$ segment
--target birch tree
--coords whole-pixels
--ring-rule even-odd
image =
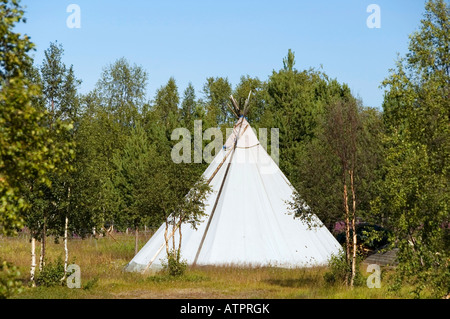
[[[0,32],[0,128],[0,199],[2,203],[0,210],[0,232],[11,235],[15,233],[18,228],[28,224],[29,212],[32,206],[29,195],[33,187],[31,181],[36,181],[49,187],[51,183],[48,173],[53,170],[67,149],[53,144],[47,124],[49,119],[48,113],[35,103],[39,98],[41,94],[39,83],[35,83],[31,74],[35,74],[29,54],[34,46],[26,35],[21,35],[12,31],[16,24],[24,21],[23,10],[17,1],[11,1],[1,0],[0,5],[0,13],[1,17]],[[34,278],[35,262],[31,264],[30,276]],[[67,126],[60,126],[60,130],[67,130]],[[32,233],[32,247],[35,238]]]
[[[164,233],[166,253],[170,269],[172,261],[175,267],[180,264],[182,255],[182,225],[186,224],[196,228],[201,221],[204,215],[205,203],[205,199],[211,190],[210,186],[199,176],[195,173],[196,168],[191,167],[197,164],[176,164],[170,161],[162,163],[155,180],[156,195],[155,202],[157,210],[165,220],[165,233]],[[179,240],[176,244],[176,234],[177,230],[179,235]]]
[[[51,176],[52,182],[52,186],[44,191],[48,205],[43,211],[43,232],[41,238],[41,253],[40,268],[45,265],[45,251],[47,232],[47,227],[50,226],[50,232],[58,237],[63,235],[65,256],[65,269],[67,268],[68,256],[68,232],[70,208],[70,195],[73,179],[71,175],[73,171],[74,139],[75,130],[74,123],[77,121],[79,105],[76,91],[81,81],[77,79],[74,74],[73,66],[67,67],[62,60],[64,52],[62,45],[57,43],[51,43],[49,47],[45,52],[45,57],[40,68],[43,97],[50,116],[48,125],[56,145],[70,145],[70,150],[64,158],[63,164],[58,167],[59,171],[55,171]],[[68,131],[62,131],[54,126],[62,124],[68,125],[72,128]]]
[[[353,287],[356,270],[357,246],[356,221],[356,199],[354,178],[357,156],[358,131],[360,127],[360,122],[356,102],[353,98],[346,100],[340,100],[330,106],[326,119],[324,134],[327,142],[330,146],[330,148],[340,161],[340,165],[342,182],[342,198],[345,224],[346,242],[346,256],[347,262],[351,270],[351,275],[347,283]],[[348,185],[350,185],[351,199],[352,206],[350,211],[349,203],[349,192]],[[350,229],[352,234],[352,238],[350,238]]]

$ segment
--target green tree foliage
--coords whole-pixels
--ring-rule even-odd
[[[229,105],[229,97],[233,91],[230,83],[227,78],[219,77],[208,77],[203,87],[203,91],[205,98],[203,102],[206,113],[204,123],[205,128],[213,127],[217,127],[224,124],[231,125],[235,123],[235,115],[232,114]]]
[[[431,0],[426,3],[426,12],[420,26],[419,30],[410,36],[409,53],[397,62],[397,66],[383,83],[386,89],[383,107],[387,133],[384,140],[386,148],[385,181],[382,185],[382,193],[378,202],[380,209],[389,219],[389,225],[394,229],[395,239],[399,249],[399,278],[411,281],[416,287],[417,294],[426,287],[432,289],[437,296],[448,294],[450,285],[449,258],[448,244],[445,240],[449,230],[450,138],[449,114],[450,106],[450,50],[450,7],[444,0]]]
[[[280,166],[297,190],[291,203],[291,207],[296,215],[313,227],[318,226],[323,223],[332,231],[337,221],[344,221],[346,226],[346,257],[349,271],[346,283],[352,286],[356,275],[357,243],[355,238],[350,237],[351,229],[355,228],[356,218],[370,215],[370,202],[376,194],[372,189],[380,179],[381,154],[382,150],[379,140],[382,130],[381,115],[372,109],[362,107],[361,102],[353,97],[347,85],[328,78],[324,73],[310,69],[300,72],[295,69],[295,56],[291,50],[283,61],[283,69],[272,74],[266,86],[266,104],[262,103],[264,110],[261,121],[269,127],[278,127],[280,131]]]
[[[104,68],[95,90],[84,96],[81,102],[82,110],[79,121],[79,126],[75,139],[77,144],[76,183],[77,191],[73,191],[73,199],[77,204],[76,209],[82,213],[76,222],[83,226],[85,235],[95,229],[101,230],[105,224],[115,224],[119,227],[128,227],[114,222],[120,211],[117,203],[118,191],[114,184],[116,169],[113,159],[124,147],[137,121],[139,121],[146,106],[146,97],[147,73],[142,67],[130,64],[126,59],[122,58]]]
[[[248,111],[246,115],[250,123],[257,125],[261,118],[264,113],[265,107],[265,88],[263,82],[257,78],[253,78],[247,75],[248,76],[242,76],[239,83],[233,92],[233,96],[237,101],[242,109],[244,105],[245,101],[248,97],[250,90],[251,94],[249,101]]]
[[[165,86],[163,86],[157,90],[155,100],[154,106],[154,110],[159,118],[161,125],[165,128],[167,137],[169,139],[172,130],[179,126],[179,110],[178,108],[180,100],[179,98],[178,89],[175,79],[171,77]]]
[[[155,196],[154,179],[159,166],[159,158],[155,144],[151,144],[140,122],[136,122],[136,126],[132,130],[130,135],[127,139],[123,149],[117,151],[113,156],[112,161],[115,172],[113,178],[113,185],[117,189],[116,196],[119,213],[115,218],[115,222],[122,225],[126,225],[134,228],[137,236],[139,227],[155,223],[161,221],[156,216],[154,209]],[[136,238],[136,243],[135,252],[137,253],[137,246],[138,242]]]
[[[17,267],[10,263],[6,261],[0,259],[0,300],[8,298],[15,294],[22,292],[22,283],[20,279],[21,274]]]
[[[199,102],[197,101],[194,87],[190,82],[185,90],[181,104],[180,113],[181,123],[183,127],[188,128],[192,133],[194,126],[194,120],[199,120],[204,117],[204,113],[202,108]]]
[[[288,55],[284,60],[284,67],[279,72],[274,71],[267,81],[264,110],[259,126],[269,128],[279,128],[280,142],[280,167],[296,188],[302,178],[297,169],[297,164],[303,156],[303,144],[314,137],[319,118],[324,112],[325,106],[335,99],[350,94],[347,85],[341,85],[334,80],[329,80],[325,74],[312,69],[300,72],[295,67],[295,57],[293,52],[289,50]]]
[[[204,216],[205,200],[212,188],[198,175],[198,171],[195,164],[175,164],[170,159],[163,162],[159,168],[154,180],[154,186],[156,190],[156,199],[154,203],[159,214],[165,222],[165,230],[166,252],[170,269],[178,268],[184,263],[181,261],[182,251],[182,224],[186,223],[191,225],[195,229]],[[180,240],[176,243],[175,238],[175,234],[178,230]]]
[[[42,183],[36,179],[29,180],[29,198],[32,205],[26,217],[26,223],[31,232],[33,237],[42,240],[41,266],[45,264],[45,241],[47,236],[51,234],[56,236],[56,239],[64,233],[65,219],[69,214],[70,198],[68,194],[73,183],[71,174],[74,157],[74,145],[73,141],[74,125],[78,111],[77,87],[81,82],[75,78],[72,65],[68,70],[62,60],[63,50],[62,46],[52,42],[45,52],[45,57],[39,72],[33,73],[33,77],[42,89],[42,98],[35,99],[35,106],[47,112],[46,125],[48,129],[48,136],[55,150],[60,150],[60,160],[53,170],[47,172],[47,177],[51,182],[51,184]]]
[[[136,65],[131,65],[125,58],[121,58],[104,68],[96,87],[96,92],[99,96],[103,107],[114,116],[117,122],[121,125],[126,127],[132,125],[144,105],[146,96],[146,89],[148,78],[147,72],[140,66]]]
[[[28,53],[34,48],[28,37],[13,32],[14,26],[23,21],[23,10],[16,0],[0,0],[0,233],[10,235],[25,224],[36,239],[45,239],[46,233],[61,236],[65,217],[71,218],[70,229],[83,236],[112,223],[120,229],[132,227],[137,230],[144,225],[158,226],[165,221],[168,266],[175,275],[186,269],[182,259],[181,240],[176,244],[174,233],[180,233],[184,222],[196,228],[203,216],[205,198],[211,189],[201,177],[206,163],[173,163],[170,151],[177,141],[171,141],[172,130],[184,126],[194,133],[194,120],[203,119],[203,131],[211,127],[220,127],[223,132],[235,122],[236,115],[230,107],[229,97],[232,93],[241,109],[251,90],[248,118],[255,128],[280,128],[280,167],[297,190],[292,205],[298,216],[314,225],[317,215],[330,230],[336,221],[345,220],[347,224],[347,244],[356,252],[355,239],[350,240],[349,226],[359,217],[392,228],[399,254],[398,278],[412,281],[419,296],[422,289],[429,288],[438,296],[449,294],[449,220],[450,96],[449,5],[443,0],[429,0],[419,30],[410,36],[409,50],[382,85],[386,88],[383,112],[362,106],[362,102],[353,97],[348,86],[330,78],[322,70],[310,69],[301,71],[296,68],[295,53],[289,50],[279,71],[274,70],[266,81],[244,75],[234,89],[226,77],[208,77],[203,88],[203,99],[197,99],[194,87],[190,83],[180,98],[174,77],[158,89],[152,103],[146,99],[148,75],[144,69],[121,58],[105,67],[93,91],[81,97],[76,93],[80,82],[76,77],[72,66],[68,67],[62,62],[63,48],[57,43],[51,43],[40,68],[35,68]],[[332,279],[349,281],[348,272],[355,274],[356,257],[347,249],[344,263],[342,258]],[[3,285],[15,284],[16,270],[6,263],[1,263],[6,280]],[[0,282],[0,296],[8,293]],[[58,281],[61,274],[55,272],[53,280]]]
[[[33,83],[28,75],[32,73],[32,60],[28,55],[34,46],[28,38],[12,31],[15,25],[23,20],[23,11],[17,1],[1,1],[0,8],[1,21],[0,28],[0,74],[1,78],[0,89],[0,182],[0,231],[7,234],[14,233],[16,229],[23,225],[23,216],[21,215],[29,206],[26,195],[30,187],[23,181],[36,180],[50,187],[51,182],[47,173],[55,168],[55,163],[58,162],[61,150],[55,145],[47,127],[48,113],[32,104],[40,94],[40,87]]]
[[[356,265],[359,252],[357,239],[350,235],[355,233],[354,229],[358,217],[370,218],[375,223],[381,219],[371,218],[372,210],[370,203],[378,194],[374,189],[381,178],[380,168],[382,163],[381,156],[382,152],[380,139],[382,130],[381,115],[373,109],[361,107],[355,98],[350,96],[340,99],[326,106],[324,114],[319,118],[317,127],[315,131],[315,137],[303,143],[301,149],[302,155],[297,165],[301,179],[297,187],[292,206],[298,216],[312,226],[319,226],[316,216],[332,231],[336,222],[341,221],[345,223],[346,255],[349,270],[346,282],[351,286],[357,275]]]

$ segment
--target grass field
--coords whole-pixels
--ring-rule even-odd
[[[123,272],[123,268],[132,259],[134,252],[134,235],[115,234],[114,239],[107,237],[69,240],[69,263],[75,263],[81,267],[81,289],[71,289],[65,286],[28,288],[30,261],[30,244],[27,235],[22,234],[14,238],[0,238],[0,257],[13,263],[19,268],[24,284],[24,290],[12,298],[88,298],[92,299],[131,298],[187,298],[191,299],[212,298],[241,298],[245,299],[274,298],[410,298],[414,296],[408,292],[408,286],[394,293],[388,290],[387,284],[390,274],[387,269],[382,272],[382,287],[370,289],[365,285],[349,289],[339,284],[329,285],[322,277],[328,268],[324,267],[293,269],[270,268],[206,267],[189,268],[183,276],[174,278],[164,274],[140,274]],[[59,256],[64,257],[63,243],[56,244],[49,238],[47,247],[48,261],[55,261]],[[151,235],[143,233],[139,239],[142,247]],[[36,244],[37,262],[39,259],[40,245]],[[362,269],[364,277],[370,275]]]

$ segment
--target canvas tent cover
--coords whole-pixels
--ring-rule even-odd
[[[330,256],[339,252],[341,247],[325,226],[311,229],[302,221],[294,218],[289,211],[287,201],[292,200],[293,188],[283,173],[261,145],[246,119],[241,117],[221,150],[216,156],[204,173],[205,180],[209,180],[213,191],[208,197],[205,211],[206,215],[195,231],[189,224],[182,224],[182,241],[181,256],[188,264],[205,265],[268,266],[289,267],[300,267],[326,264]],[[164,238],[165,224],[163,224],[125,268],[129,271],[143,271],[148,269],[157,270],[161,268],[166,256],[165,242]],[[176,231],[176,243],[180,237]]]

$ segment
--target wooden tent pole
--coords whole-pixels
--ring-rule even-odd
[[[249,102],[252,91],[250,90],[249,94],[245,102],[243,111],[243,115],[244,117],[246,116],[248,112]]]
[[[238,105],[236,101],[232,95],[230,95],[230,98],[229,96],[231,102],[235,109],[238,115],[240,115],[241,112]]]
[[[227,105],[235,116],[238,118],[240,117],[236,114],[236,113],[234,109],[228,104]]]

